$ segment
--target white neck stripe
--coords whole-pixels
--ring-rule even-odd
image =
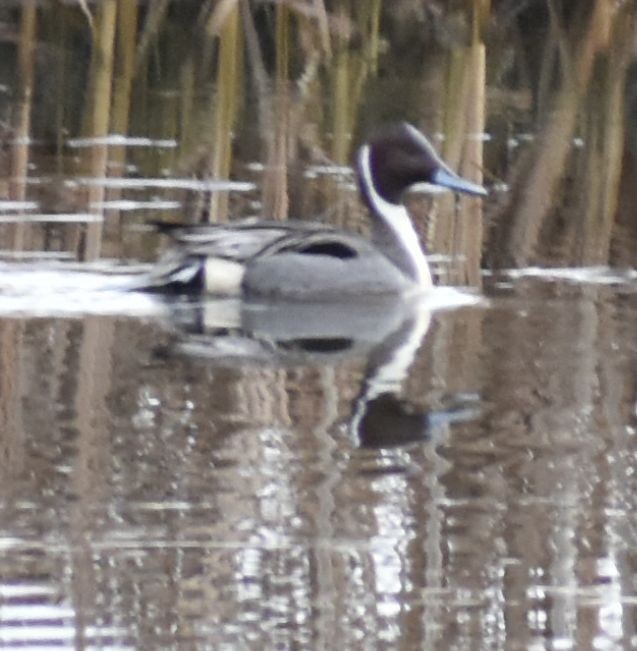
[[[402,204],[395,204],[384,199],[377,191],[373,181],[371,170],[371,153],[368,145],[364,145],[361,149],[359,155],[359,167],[361,171],[362,182],[367,192],[372,208],[378,216],[382,218],[392,231],[412,263],[417,275],[417,282],[421,285],[430,286],[432,282],[429,267],[408,212]]]

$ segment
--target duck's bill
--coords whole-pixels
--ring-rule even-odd
[[[484,196],[488,194],[486,189],[482,186],[464,179],[450,171],[440,168],[434,174],[431,182],[436,185],[447,188],[456,192],[460,192],[473,195]]]

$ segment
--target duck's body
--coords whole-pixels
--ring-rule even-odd
[[[385,294],[407,291],[413,283],[366,239],[328,226],[299,221],[280,222],[245,220],[226,225],[204,225],[196,227],[170,227],[168,232],[178,245],[166,255],[155,272],[160,287],[179,293],[186,291],[223,295],[243,294],[251,296],[327,299],[337,295],[345,297],[362,294]]]
[[[362,196],[370,211],[373,223],[371,240],[321,224],[298,221],[277,222],[249,220],[220,225],[170,226],[166,229],[178,245],[161,260],[147,279],[146,288],[183,293],[205,293],[219,295],[239,295],[306,300],[349,299],[355,296],[406,293],[430,288],[432,282],[428,264],[409,216],[400,199],[405,190],[416,183],[427,182],[470,194],[486,195],[483,188],[456,175],[443,163],[425,137],[411,125],[401,124],[363,146],[359,151],[356,169]]]

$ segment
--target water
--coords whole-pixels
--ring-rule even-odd
[[[219,333],[184,326],[197,305],[162,305],[163,316],[65,315],[54,318],[13,315],[2,320],[3,362],[3,498],[0,518],[2,643],[6,648],[191,648],[476,648],[551,648],[627,648],[633,645],[635,528],[635,410],[632,368],[636,307],[632,280],[611,284],[582,281],[575,272],[570,279],[498,277],[491,280],[487,303],[417,312],[416,326],[390,331],[385,341],[304,357],[289,346],[275,358],[273,333],[261,325],[260,336],[270,348],[271,359],[235,344],[232,358],[215,354]],[[400,357],[410,365],[401,378]]]
[[[318,2],[304,14],[256,4],[239,31],[208,3],[99,3],[44,2],[0,6],[0,287],[0,649],[326,649],[625,649],[637,647],[637,524],[636,293],[632,176],[632,31],[636,11],[626,3],[595,3],[549,16],[535,3],[494,3],[486,32],[470,47],[472,17],[417,2],[369,3],[355,11]],[[300,216],[366,232],[349,160],[357,143],[379,122],[406,118],[428,130],[454,169],[488,185],[491,195],[484,203],[408,197],[420,235],[429,242],[441,286],[422,300],[293,305],[233,300],[164,299],[129,290],[167,245],[150,224],[155,220]],[[117,34],[109,68],[109,34]],[[560,69],[550,80],[545,61]]]

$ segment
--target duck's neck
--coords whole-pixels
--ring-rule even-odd
[[[373,180],[371,160],[371,149],[366,145],[359,150],[358,159],[359,180],[362,196],[373,217],[372,240],[376,247],[397,267],[414,282],[423,287],[429,287],[432,283],[430,270],[408,212],[403,205],[390,202],[383,198],[376,189]]]

